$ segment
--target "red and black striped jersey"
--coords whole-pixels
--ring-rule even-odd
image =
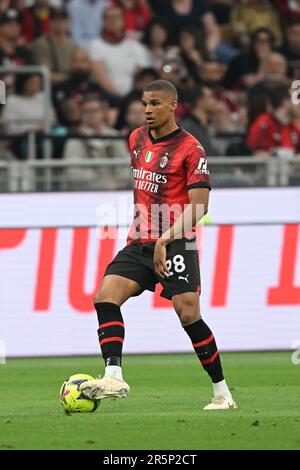
[[[135,216],[130,228],[126,244],[137,243],[144,243],[157,240],[174,222],[183,211],[185,207],[189,203],[188,190],[193,188],[204,187],[210,189],[210,178],[204,149],[197,139],[183,129],[179,128],[170,134],[155,140],[146,125],[133,131],[129,138],[129,145],[131,164],[134,180],[134,196]]]

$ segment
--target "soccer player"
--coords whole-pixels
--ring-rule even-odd
[[[129,386],[123,379],[121,366],[124,335],[124,324],[120,308],[127,299],[140,294],[145,290],[154,291],[158,281],[163,285],[162,296],[170,299],[184,329],[190,338],[195,351],[203,367],[212,380],[213,390],[213,400],[203,409],[208,410],[227,409],[236,407],[223,375],[220,357],[213,333],[201,317],[199,304],[200,284],[198,253],[196,248],[194,227],[207,211],[210,187],[209,173],[203,147],[194,137],[176,124],[175,113],[178,98],[176,89],[170,82],[163,80],[156,80],[144,88],[142,99],[147,125],[134,130],[130,136],[129,143],[134,183],[135,218],[130,228],[126,246],[116,256],[107,268],[99,290],[95,298],[95,306],[99,322],[98,336],[105,365],[105,374],[103,378],[84,382],[81,386],[82,395],[91,399],[100,399],[110,397],[126,397],[130,390]]]

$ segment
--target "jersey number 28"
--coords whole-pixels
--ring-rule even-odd
[[[178,254],[173,257],[173,260],[170,260],[170,259],[166,261],[167,268],[169,271],[170,275],[173,275],[174,273],[175,272],[171,271],[172,267],[172,263],[176,273],[182,273],[186,268],[185,264],[184,263],[184,258],[183,256]]]

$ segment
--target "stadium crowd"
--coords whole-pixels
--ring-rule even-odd
[[[46,0],[1,0],[0,5],[0,51],[1,79],[5,81],[8,93],[6,104],[1,107],[1,133],[21,135],[33,129],[39,134],[45,132],[45,121],[53,135],[126,136],[136,127],[144,123],[143,107],[140,101],[140,92],[146,84],[158,78],[170,80],[178,88],[180,101],[177,111],[178,123],[202,141],[208,156],[229,155],[262,155],[267,157],[278,154],[284,149],[295,155],[300,149],[300,114],[298,106],[293,105],[290,94],[292,81],[300,79],[300,0]],[[56,145],[52,158],[81,158],[126,155],[126,148],[118,141],[70,140],[63,145]],[[35,72],[23,74],[10,73],[9,67],[23,65],[46,66],[50,72],[52,96],[50,102],[45,107],[45,91],[41,75]],[[26,142],[18,139],[10,144],[12,158],[27,159]],[[44,153],[38,149],[36,156],[41,159]]]

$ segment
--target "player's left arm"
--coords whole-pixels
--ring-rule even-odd
[[[154,264],[155,272],[162,277],[166,278],[169,274],[166,262],[166,246],[175,239],[182,238],[183,235],[191,230],[201,219],[207,212],[209,199],[209,188],[200,188],[192,188],[188,191],[189,199],[189,203],[185,209],[175,222],[156,242],[154,252]]]

